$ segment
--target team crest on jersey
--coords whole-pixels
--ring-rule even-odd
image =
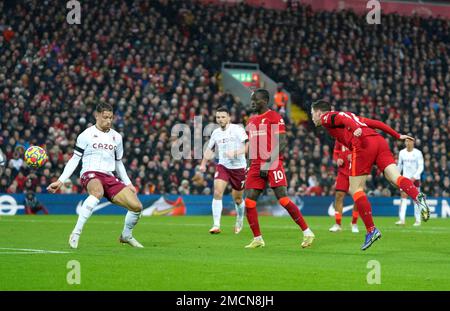
[[[113,136],[113,140],[115,143],[115,136]]]
[[[263,118],[261,121],[261,124],[265,124],[264,123],[266,119],[267,118]]]
[[[98,137],[95,133],[93,136],[94,138],[98,138]]]

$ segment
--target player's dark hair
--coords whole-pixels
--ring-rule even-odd
[[[105,111],[108,111],[113,112],[113,108],[112,105],[111,105],[107,103],[99,103],[96,107],[96,111],[97,113],[101,113]]]
[[[312,106],[311,106],[313,110],[319,110],[324,112],[331,111],[331,105],[330,103],[322,99],[315,102],[313,102]]]
[[[269,91],[265,89],[260,88],[255,90],[254,89],[254,94],[260,94],[260,98],[266,101],[267,102],[271,101],[270,100],[270,96]]]
[[[219,107],[216,111],[217,112],[227,112],[225,113],[229,114],[229,111],[227,107],[223,106]]]

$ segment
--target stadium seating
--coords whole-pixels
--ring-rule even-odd
[[[214,121],[214,109],[223,104],[231,109],[233,122],[244,123],[250,112],[238,99],[220,89],[220,66],[223,61],[258,62],[263,71],[291,92],[294,101],[307,112],[312,101],[319,98],[329,98],[338,110],[346,110],[383,121],[398,131],[411,134],[418,139],[416,146],[423,151],[425,159],[423,191],[431,196],[449,196],[450,172],[448,135],[450,127],[449,21],[420,17],[383,16],[383,24],[379,26],[367,25],[364,18],[349,11],[333,12],[313,12],[308,6],[300,6],[283,11],[276,11],[242,5],[217,7],[193,1],[161,0],[112,2],[108,0],[82,1],[82,25],[68,25],[65,20],[66,11],[48,2],[33,0],[17,4],[10,1],[0,3],[0,146],[7,159],[5,168],[0,169],[0,192],[17,193],[29,189],[45,193],[45,187],[59,176],[72,153],[77,135],[94,121],[92,113],[97,102],[108,102],[114,105],[117,119],[114,127],[124,135],[126,169],[140,193],[211,194],[214,169],[212,164],[204,175],[197,172],[198,160],[173,160],[171,154],[171,128],[178,123],[185,123],[192,127],[194,116],[203,116],[203,125]],[[335,166],[332,160],[333,142],[323,131],[314,129],[312,123],[294,124],[287,119],[289,146],[285,153],[290,195],[330,195],[334,193]],[[24,149],[35,144],[45,146],[50,158],[45,167],[35,172],[26,169],[20,159]],[[368,182],[369,194],[380,196],[396,194],[375,169]],[[77,173],[72,177],[73,191],[81,191]],[[396,154],[404,146],[387,138]]]

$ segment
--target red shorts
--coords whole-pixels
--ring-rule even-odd
[[[251,166],[248,172],[247,178],[245,184],[245,189],[257,189],[261,190],[265,189],[267,181],[269,182],[269,186],[272,188],[283,186],[287,186],[287,181],[282,161],[279,161],[279,164],[277,168],[273,170],[269,170],[267,178],[260,177],[260,166],[259,164]]]
[[[360,139],[361,144],[358,146],[353,148],[352,153],[352,160],[350,166],[350,176],[356,176],[367,175],[371,173],[372,167],[375,163],[382,173],[388,165],[396,163],[388,144],[384,138],[380,134],[375,136],[367,136]]]
[[[216,166],[216,172],[214,176],[214,179],[220,179],[230,183],[231,187],[235,190],[240,191],[244,189],[245,179],[246,170],[245,168],[237,169],[229,169],[224,166],[220,164]]]
[[[99,172],[93,171],[86,171],[81,177],[81,183],[83,187],[87,190],[87,186],[90,180],[95,179],[99,179],[103,187],[104,192],[104,196],[111,202],[116,194],[117,195],[120,191],[126,187],[124,183],[114,176],[107,174]]]
[[[342,191],[347,193],[349,189],[349,175],[347,174],[341,173],[343,172],[338,171],[338,174],[336,178],[335,186],[335,190],[338,191]]]

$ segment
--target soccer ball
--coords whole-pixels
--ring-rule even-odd
[[[26,165],[32,168],[38,168],[44,165],[46,162],[48,158],[45,150],[42,148],[38,146],[31,146],[25,151],[24,158]]]

